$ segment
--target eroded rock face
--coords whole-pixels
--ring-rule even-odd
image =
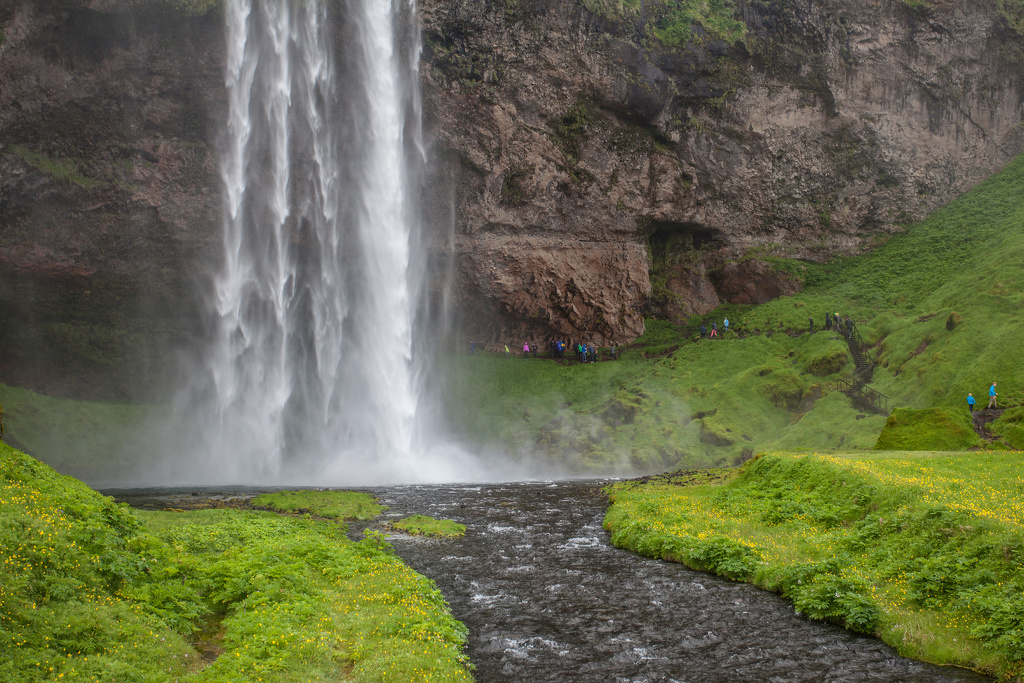
[[[772,269],[768,264],[756,259],[749,259],[736,263],[728,263],[713,275],[718,291],[728,302],[742,304],[761,304],[779,297],[792,294],[799,290],[799,284],[786,274]]]
[[[749,34],[733,46],[701,35],[684,51],[654,47],[636,24],[597,16],[579,4],[537,0],[427,0],[422,3],[425,38],[424,80],[429,127],[438,145],[454,159],[461,298],[474,314],[463,323],[469,335],[502,343],[511,335],[571,334],[583,326],[603,339],[635,336],[642,311],[678,318],[711,310],[722,301],[750,303],[797,290],[800,282],[742,258],[755,248],[780,256],[818,260],[863,250],[877,232],[891,232],[957,196],[1022,150],[1022,42],[990,4],[946,3],[933,10],[913,10],[897,0],[739,3]],[[533,262],[618,287],[602,296],[600,321],[586,319],[559,278],[497,277],[487,263],[507,251],[514,269]],[[552,245],[586,244],[589,261],[561,262],[577,255]],[[652,269],[615,276],[609,269],[632,268],[646,252]],[[674,226],[709,237],[699,241],[658,226]]]
[[[898,0],[831,0],[737,3],[748,34],[733,45],[696,31],[689,47],[666,49],[653,42],[641,21],[588,11],[603,3],[544,0],[421,0],[423,108],[432,150],[424,204],[436,263],[452,263],[458,332],[485,345],[540,343],[554,335],[600,343],[628,341],[642,332],[645,313],[681,319],[728,301],[757,301],[800,285],[750,257],[750,252],[817,260],[864,250],[876,233],[890,232],[960,194],[1023,149],[1024,47],[991,3],[938,3],[934,10],[913,10]],[[170,3],[117,0],[0,1],[0,268],[0,319],[32,321],[21,326],[0,326],[0,379],[39,386],[77,373],[79,394],[116,375],[112,395],[140,393],[138,368],[158,366],[167,348],[192,344],[202,333],[197,286],[219,261],[221,202],[215,150],[224,112],[223,29],[220,12],[189,18],[158,10]],[[337,10],[338,42],[345,42],[344,11]]]

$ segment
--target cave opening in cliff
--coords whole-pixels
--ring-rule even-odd
[[[685,252],[696,251],[717,247],[722,241],[722,233],[719,229],[694,222],[659,220],[647,220],[644,226],[644,233],[647,238],[650,262],[653,270],[665,265],[675,256]]]

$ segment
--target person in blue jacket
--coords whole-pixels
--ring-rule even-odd
[[[967,397],[967,403],[969,407],[969,411],[973,413],[976,403],[975,399],[970,392]]]
[[[988,408],[997,408],[997,401],[996,382],[994,381],[991,385],[989,391],[989,399]]]

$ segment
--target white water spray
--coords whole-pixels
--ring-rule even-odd
[[[205,385],[193,402],[196,459],[183,468],[201,467],[202,476],[175,474],[170,479],[225,483],[374,483],[458,479],[479,475],[458,469],[450,449],[437,449],[423,411],[423,361],[417,324],[425,265],[419,242],[418,191],[424,161],[418,88],[419,36],[414,5],[375,0],[350,0],[343,52],[335,56],[326,2],[281,0],[226,0],[228,112],[221,168],[224,189],[224,262],[215,282],[215,334],[206,361]]]

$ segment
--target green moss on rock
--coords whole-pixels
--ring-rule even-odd
[[[971,427],[969,414],[964,410],[957,410],[949,408],[929,408],[927,409],[897,409],[892,412],[875,445],[875,450],[963,450],[980,445],[980,439]]]
[[[989,424],[989,428],[992,434],[1002,438],[1005,445],[1015,449],[1024,449],[1024,407],[1016,407],[1005,411],[998,419]]]
[[[817,377],[823,377],[840,372],[849,360],[849,356],[846,346],[840,343],[832,343],[825,350],[811,358],[807,365],[807,372]]]

